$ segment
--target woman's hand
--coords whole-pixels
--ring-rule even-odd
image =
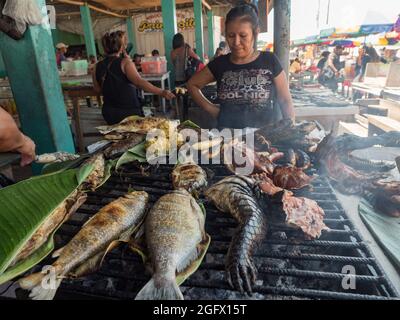
[[[173,93],[168,90],[163,90],[160,96],[168,100],[171,100],[176,98],[176,97]]]
[[[28,137],[24,135],[23,136],[22,146],[15,150],[21,154],[21,161],[20,165],[23,167],[28,165],[34,161],[36,157],[36,152],[35,154],[36,147],[35,143]]]

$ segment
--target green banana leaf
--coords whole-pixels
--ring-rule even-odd
[[[29,179],[0,190],[0,197],[1,201],[0,212],[0,275],[2,275],[19,252],[40,226],[52,212],[76,190],[94,169],[93,165],[86,165],[79,169],[68,170],[40,176]],[[35,264],[33,259],[29,263],[31,268]],[[37,252],[38,256],[44,255]]]
[[[147,162],[146,156],[145,141],[143,141],[143,142],[137,145],[126,152],[119,158],[115,167],[117,171],[122,165],[136,161],[143,163]]]
[[[185,121],[179,125],[179,128],[188,128],[201,129],[198,125],[193,122],[189,120],[187,120]]]

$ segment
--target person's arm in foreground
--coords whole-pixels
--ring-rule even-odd
[[[204,110],[210,114],[215,118],[217,118],[219,114],[220,110],[218,106],[212,103],[206,98],[204,96],[201,90],[207,84],[215,81],[215,78],[207,66],[203,70],[193,76],[189,81],[187,85],[188,90],[195,103],[201,107]]]
[[[274,80],[274,84],[276,88],[277,92],[277,96],[278,102],[281,108],[282,114],[284,119],[290,119],[295,122],[295,112],[293,103],[291,95],[289,89],[289,87],[286,75],[284,71],[282,71]]]
[[[34,161],[36,156],[35,151],[36,146],[32,140],[28,137],[23,134],[18,128],[14,120],[9,113],[0,107],[0,152],[16,152],[20,153],[22,157],[21,162],[21,166],[27,165]]]

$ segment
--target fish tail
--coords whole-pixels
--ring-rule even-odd
[[[40,273],[35,273],[28,276],[19,280],[19,284],[22,289],[30,291],[29,297],[33,300],[53,300],[56,294],[57,290],[61,283],[62,279],[53,277],[53,280],[50,273],[45,272],[38,272]]]
[[[161,283],[162,284],[157,286],[153,277],[141,290],[136,297],[135,300],[184,300],[183,296],[177,284],[176,283],[175,279]]]

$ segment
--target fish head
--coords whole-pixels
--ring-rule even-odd
[[[125,198],[130,199],[137,199],[141,198],[143,201],[147,202],[149,198],[149,196],[147,192],[143,191],[131,191],[125,195]]]

